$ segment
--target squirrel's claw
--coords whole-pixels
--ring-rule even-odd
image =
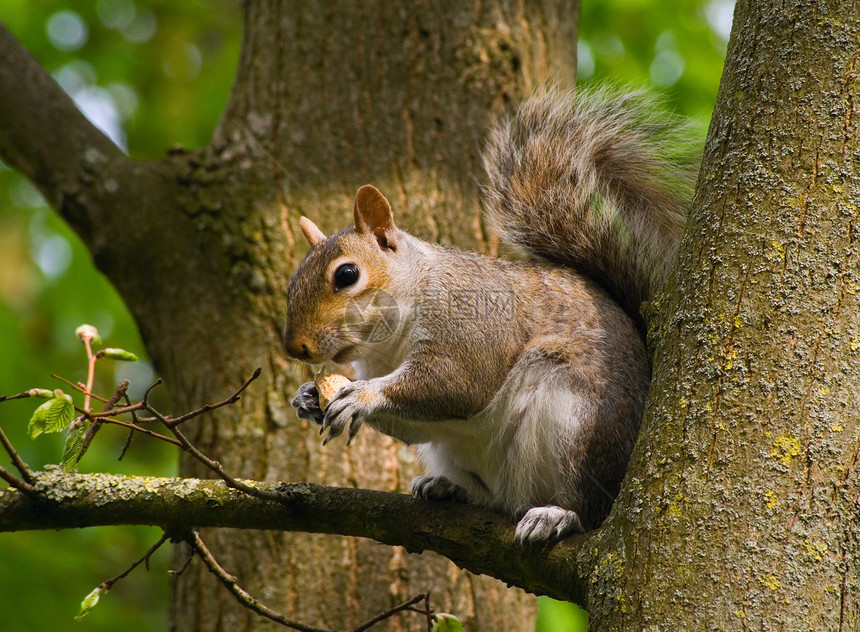
[[[357,381],[346,385],[339,390],[328,405],[322,423],[321,433],[328,430],[328,434],[323,442],[323,446],[341,434],[349,426],[347,438],[347,444],[349,445],[360,429],[368,415],[373,412],[373,392],[367,381]]]
[[[349,446],[354,438],[357,434],[364,422],[361,417],[354,417],[350,424],[347,439],[347,445]]]
[[[320,434],[328,433],[323,442],[324,445],[341,434],[348,423],[352,418],[348,400],[340,396],[340,391],[337,396],[330,402],[325,413],[320,431]]]
[[[342,429],[339,429],[335,427],[330,427],[328,434],[324,439],[322,445],[325,446],[329,441],[338,436],[342,433]],[[325,429],[321,430],[322,435]]]

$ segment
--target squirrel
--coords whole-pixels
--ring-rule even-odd
[[[652,103],[640,93],[570,92],[545,87],[524,102],[516,115],[494,125],[483,156],[488,179],[483,198],[485,214],[505,242],[527,255],[525,260],[495,258],[423,241],[396,226],[389,201],[374,187],[366,184],[355,194],[353,226],[329,237],[304,216],[299,226],[312,247],[289,283],[284,345],[288,356],[310,364],[351,363],[357,378],[337,391],[323,414],[314,382],[303,384],[292,403],[300,417],[320,423],[327,442],[348,429],[348,443],[365,423],[408,444],[416,444],[419,458],[430,474],[413,480],[412,493],[422,499],[470,502],[505,511],[518,519],[515,536],[520,543],[545,542],[598,527],[607,516],[619,490],[637,436],[650,380],[650,362],[644,341],[645,325],[640,309],[666,275],[675,256],[686,219],[695,164],[674,153],[684,128],[673,115],[654,116]]]

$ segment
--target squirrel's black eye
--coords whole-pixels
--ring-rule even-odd
[[[350,286],[357,282],[360,275],[358,267],[354,264],[350,263],[341,264],[335,271],[334,276],[334,286],[336,290],[342,289]]]

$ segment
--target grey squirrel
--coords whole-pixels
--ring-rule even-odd
[[[299,223],[312,248],[289,283],[284,346],[289,356],[310,364],[351,363],[358,379],[342,386],[322,413],[315,383],[303,384],[293,402],[300,417],[319,422],[329,441],[347,429],[350,441],[364,423],[416,447],[428,474],[412,481],[413,494],[428,500],[460,500],[500,509],[518,517],[516,537],[520,542],[543,542],[597,527],[606,518],[619,489],[636,439],[651,375],[640,308],[663,278],[677,250],[686,217],[693,165],[673,156],[672,138],[684,138],[674,117],[654,118],[651,105],[639,94],[617,95],[543,89],[525,102],[516,115],[492,128],[483,158],[488,176],[484,199],[485,212],[504,240],[526,254],[528,261],[493,258],[422,241],[395,226],[389,202],[374,186],[362,186],[354,199],[354,226],[328,237],[304,216]]]

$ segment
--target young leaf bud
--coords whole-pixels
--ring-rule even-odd
[[[82,340],[88,339],[90,340],[94,340],[99,338],[99,334],[97,329],[91,325],[85,324],[78,327],[75,332],[78,338]]]

